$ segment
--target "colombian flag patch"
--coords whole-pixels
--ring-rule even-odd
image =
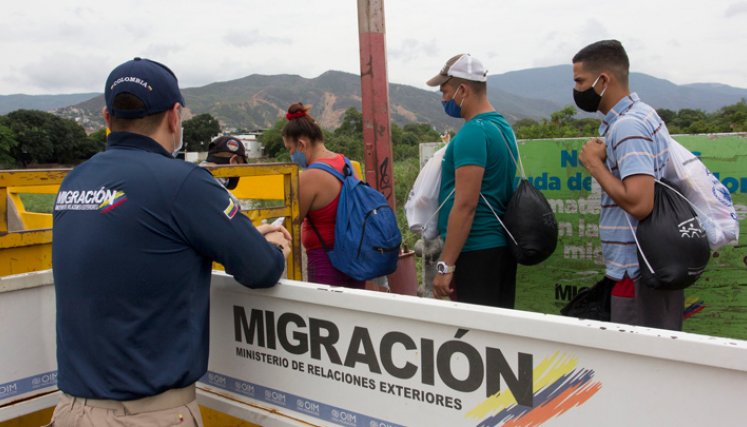
[[[98,207],[99,211],[103,214],[109,212],[121,204],[127,201],[127,197],[125,193],[121,191],[117,191],[112,197],[101,202]]]
[[[229,203],[227,207],[225,208],[224,212],[226,216],[230,219],[232,219],[238,211],[239,209],[238,204],[234,203],[233,199],[229,198]]]

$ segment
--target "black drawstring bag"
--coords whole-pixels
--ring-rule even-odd
[[[650,216],[639,222],[635,235],[638,248],[638,257],[641,274],[640,283],[648,287],[661,290],[677,290],[686,288],[695,283],[707,266],[710,256],[709,240],[688,200],[668,181],[656,181],[654,192],[654,207]]]
[[[558,225],[551,207],[542,193],[535,188],[526,178],[522,178],[507,206],[503,219],[504,225],[511,237],[509,241],[511,250],[518,263],[524,265],[534,265],[543,261],[552,255],[556,248],[558,239]]]
[[[604,321],[610,321],[611,305],[611,292],[616,282],[611,279],[605,277],[590,288],[582,288],[570,302],[559,311],[564,316]]]
[[[526,177],[520,155],[518,159],[514,157],[509,145],[509,140],[502,129],[498,128],[502,135],[507,151],[521,175],[520,182],[508,203],[502,219],[498,215],[482,193],[480,195],[508,236],[510,250],[518,263],[524,265],[535,265],[545,260],[552,255],[556,248],[558,239],[558,224],[553,211],[544,195],[531,184]],[[518,143],[515,148],[519,154]],[[477,122],[484,126],[481,120]]]

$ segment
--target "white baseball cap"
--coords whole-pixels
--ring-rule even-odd
[[[460,54],[449,59],[441,70],[437,75],[425,83],[430,86],[439,86],[446,82],[449,78],[454,77],[472,81],[483,82],[487,82],[487,71],[481,62],[469,54]]]

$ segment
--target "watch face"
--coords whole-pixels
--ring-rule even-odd
[[[437,272],[441,274],[445,274],[447,273],[449,269],[447,264],[443,261],[439,261],[436,266]]]

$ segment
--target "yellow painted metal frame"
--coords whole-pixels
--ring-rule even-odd
[[[70,169],[41,169],[37,170],[0,170],[0,276],[42,270],[51,268],[51,252],[52,232],[51,228],[35,229],[28,229],[51,223],[50,215],[42,213],[40,217],[28,216],[19,195],[21,193],[54,193]],[[298,193],[298,167],[290,162],[229,166],[206,166],[216,177],[243,176],[236,194],[237,198],[247,198],[259,200],[277,200],[283,206],[253,209],[243,211],[255,224],[266,218],[285,217],[285,225],[293,237],[292,250],[288,260],[287,275],[289,279],[302,280],[300,232]],[[9,198],[22,218],[26,231],[8,231],[8,202]]]
[[[45,185],[41,186],[13,187],[8,187],[8,196],[15,207],[22,225],[22,229],[26,230],[47,229],[52,228],[52,216],[51,214],[26,211],[24,204],[20,196],[21,193],[46,194],[56,194],[58,190],[58,185]]]

